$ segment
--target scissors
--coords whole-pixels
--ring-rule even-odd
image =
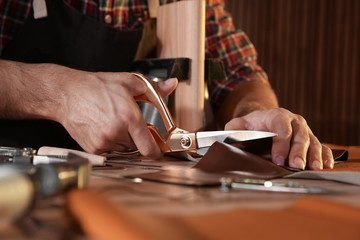
[[[167,136],[163,136],[155,126],[148,124],[148,128],[154,137],[162,152],[166,153],[179,152],[185,152],[196,157],[202,156],[215,141],[224,142],[229,138],[233,142],[242,142],[275,137],[277,134],[271,132],[247,130],[229,131],[206,131],[190,132],[179,128],[175,125],[171,115],[166,105],[160,96],[157,91],[157,85],[142,74],[134,72],[131,73],[144,82],[147,86],[147,91],[143,94],[135,97],[136,101],[146,102],[151,104],[156,107],[160,114],[164,123],[167,132]]]

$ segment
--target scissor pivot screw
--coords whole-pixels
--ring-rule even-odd
[[[180,143],[182,148],[187,149],[191,147],[192,143],[192,141],[190,137],[188,136],[182,136],[180,140]]]

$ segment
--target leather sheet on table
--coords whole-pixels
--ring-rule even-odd
[[[360,162],[352,162],[350,163],[346,162],[348,157],[347,151],[341,150],[332,150],[336,164],[334,169],[328,169],[317,171],[309,170],[294,172],[285,169],[276,165],[263,157],[259,156],[227,144],[219,143],[215,143],[209,150],[207,154],[203,158],[194,168],[198,168],[207,172],[218,172],[235,171],[241,175],[245,173],[251,173],[254,178],[268,179],[280,177],[296,179],[296,178],[307,179],[329,180],[352,184],[360,185]]]
[[[270,161],[265,159],[260,156],[241,149],[225,143],[215,142],[204,156],[193,168],[212,173],[217,173],[221,172],[223,173],[230,172],[236,175],[251,178],[269,179],[273,178],[280,177],[287,175],[292,172],[281,167],[276,165]]]
[[[265,147],[256,149],[256,148],[246,146],[246,150],[250,150],[255,153],[247,151],[229,144],[216,142],[209,149],[202,159],[192,168],[182,168],[178,167],[170,168],[164,168],[165,170],[154,173],[135,175],[129,177],[138,177],[149,180],[167,183],[196,186],[201,186],[220,185],[220,177],[230,177],[236,179],[252,178],[261,179],[288,178],[301,178],[312,179],[331,180],[360,185],[360,172],[354,171],[350,168],[346,171],[337,171],[337,167],[344,163],[336,164],[336,169],[329,171],[324,170],[320,171],[312,171],[308,170],[296,172],[291,171],[282,167],[278,166],[265,157],[269,155],[265,149],[272,145],[268,145]],[[337,150],[333,152],[337,160],[345,161],[347,157],[347,152]],[[261,155],[256,154],[261,152]]]
[[[266,179],[270,179],[287,175],[291,173],[290,171],[278,166],[267,160],[257,155],[242,150],[228,144],[216,142],[212,145],[204,156],[193,168],[173,167],[164,168],[165,170],[153,173],[149,173],[129,176],[130,177],[137,177],[148,180],[166,183],[195,186],[205,186],[220,185],[220,178],[225,177],[229,177],[239,179],[249,178]]]
[[[348,157],[347,151],[341,150],[333,150],[334,159],[338,163],[334,165],[334,169],[326,169],[318,171],[303,171],[295,173],[285,176],[285,178],[310,179],[329,180],[336,181],[349,184],[360,185],[360,159],[354,159],[346,161]]]

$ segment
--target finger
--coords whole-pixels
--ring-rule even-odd
[[[128,127],[125,132],[128,132],[140,153],[145,156],[150,156],[155,158],[159,158],[162,155],[160,150],[154,139],[147,128],[145,121],[140,110],[138,106],[133,98],[126,98],[125,102],[127,107],[122,109],[119,117],[123,120],[119,122]],[[137,76],[133,74],[129,73],[118,73],[117,77],[117,81],[122,87],[116,90],[119,92],[126,90],[128,92],[121,95],[127,96],[129,94],[133,96],[144,94],[147,90],[147,86],[145,82]],[[121,141],[116,141],[116,143],[124,144],[124,137],[126,142],[125,147],[130,142],[126,141],[127,136],[120,136]]]
[[[241,129],[250,130],[256,130],[269,131],[277,133],[277,136],[273,138],[272,155],[273,162],[279,165],[285,165],[286,159],[288,155],[289,151],[292,132],[292,128],[291,124],[292,118],[288,111],[284,109],[277,109],[273,111],[268,111],[264,117],[263,112],[257,111],[240,118],[236,118],[232,120],[225,125],[225,130]],[[280,110],[282,114],[278,114]]]
[[[171,78],[164,81],[162,81],[158,82],[158,91],[161,97],[165,97],[169,95],[169,94],[175,90],[178,84],[178,82],[177,78]]]
[[[309,130],[305,120],[300,116],[299,116],[292,121],[293,132],[293,135],[291,143],[291,148],[289,154],[289,166],[294,168],[305,169],[306,163],[306,158],[310,143]]]
[[[228,125],[228,129],[234,129],[238,128],[239,129],[252,130],[265,131],[269,131],[269,127],[268,125],[269,119],[272,119],[275,115],[276,117],[276,112],[271,110],[264,114],[266,112],[262,111],[255,111],[248,114],[242,117],[231,120]]]
[[[161,158],[162,154],[159,147],[156,143],[155,140],[151,134],[142,115],[140,110],[135,102],[136,101],[131,101],[131,106],[133,110],[133,115],[129,116],[127,120],[129,125],[128,131],[137,148],[143,156],[147,156],[157,158]]]
[[[135,144],[130,135],[131,134],[126,134],[129,136],[126,138],[122,138],[118,137],[117,140],[115,140],[111,141],[111,146],[113,146],[109,149],[106,150],[115,151],[123,151],[136,150],[137,148],[136,144]]]
[[[158,159],[163,155],[150,132],[146,127],[144,128],[140,128],[138,127],[134,128],[130,126],[129,130],[136,146],[140,153],[144,156],[152,157],[156,159]]]
[[[310,144],[307,156],[307,167],[308,169],[317,170],[323,169],[322,150],[322,146],[318,139],[311,133],[310,136]]]
[[[334,158],[331,149],[329,147],[322,145],[322,151],[323,167],[326,169],[332,169],[334,166]]]
[[[130,149],[136,149],[136,147],[132,140],[130,136],[124,137],[122,136],[125,135],[120,133],[123,131],[117,131],[111,135],[117,134],[117,137],[115,138],[111,136],[104,134],[101,136],[97,136],[92,139],[93,141],[89,142],[85,142],[86,146],[85,150],[87,151],[95,154],[99,154],[110,151],[126,151]],[[113,140],[115,139],[121,139],[119,140]]]
[[[103,126],[97,128],[96,131],[92,131],[90,132],[93,137],[94,138],[90,138],[95,151],[98,153],[109,151],[124,151],[130,149],[136,149],[136,146],[128,132],[128,119],[132,119],[131,115],[132,115],[134,111],[125,107],[122,111],[123,115],[129,116],[126,118],[122,116],[120,117],[115,117],[115,120],[103,125]]]
[[[283,166],[286,162],[286,160],[290,150],[291,136],[292,138],[293,131],[291,123],[291,119],[289,119],[287,115],[281,115],[281,117],[274,118],[270,123],[269,128],[270,131],[277,133],[277,136],[273,138],[272,153],[272,159],[275,164]]]
[[[251,130],[248,122],[243,118],[234,118],[225,125],[224,129],[227,130]]]

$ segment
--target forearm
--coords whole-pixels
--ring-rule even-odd
[[[0,118],[19,119],[44,118],[51,119],[53,118],[57,99],[54,96],[54,87],[50,83],[53,78],[51,75],[53,71],[52,68],[57,67],[53,64],[28,64],[17,62],[2,60],[0,60],[0,80],[1,84],[0,93]]]
[[[236,117],[243,116],[251,112],[258,110],[264,110],[278,107],[278,102],[275,94],[269,85],[265,83],[257,81],[249,81],[241,84],[232,91],[227,97],[219,109],[216,114],[218,124],[222,128],[227,122]]]

